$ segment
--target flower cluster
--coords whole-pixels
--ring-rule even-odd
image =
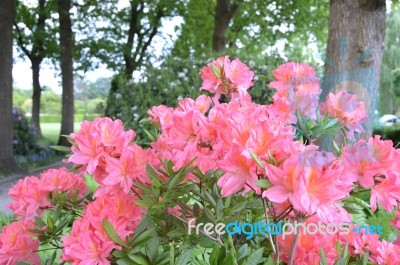
[[[61,168],[59,169],[50,169],[42,173],[40,177],[32,176],[27,177],[18,181],[18,183],[11,188],[8,193],[12,201],[9,205],[9,207],[13,212],[15,214],[26,220],[30,220],[37,216],[41,216],[44,210],[50,208],[52,205],[48,199],[53,192],[66,193],[71,197],[77,191],[79,196],[83,196],[87,191],[83,178],[78,174],[68,172],[66,168]]]
[[[34,234],[29,230],[35,228],[35,223],[31,220],[25,221],[21,220],[10,224],[10,225],[3,227],[2,232],[0,235],[0,264],[18,264],[16,263],[27,261],[31,264],[40,264],[39,255],[34,251],[38,251],[40,241],[33,239]]]
[[[141,208],[133,203],[134,199],[133,197],[124,193],[117,193],[115,194],[109,194],[96,198],[96,200],[88,204],[83,217],[75,221],[72,228],[69,236],[62,239],[64,246],[62,260],[72,262],[72,264],[110,264],[109,259],[113,249],[120,249],[120,247],[110,239],[102,225],[104,218],[114,226],[118,234],[121,238],[131,235],[135,230],[141,219]]]
[[[134,236],[144,214],[150,217],[158,211],[157,217],[153,217],[153,224],[173,247],[174,241],[167,238],[179,235],[179,242],[188,238],[181,235],[178,228],[168,231],[173,225],[167,221],[169,215],[175,222],[202,215],[209,219],[215,213],[220,220],[234,210],[224,208],[233,200],[262,200],[266,218],[278,221],[286,217],[289,221],[332,223],[351,223],[352,216],[346,205],[349,198],[364,206],[372,214],[378,210],[394,211],[400,200],[400,154],[390,141],[383,141],[378,136],[365,140],[356,141],[356,132],[362,132],[362,122],[366,119],[365,106],[354,95],[344,91],[328,95],[326,103],[318,103],[321,90],[314,68],[304,64],[286,63],[273,72],[275,80],[269,86],[276,90],[272,104],[262,105],[254,103],[247,91],[252,86],[254,73],[238,59],[231,61],[228,56],[219,58],[203,68],[201,74],[203,81],[201,89],[216,95],[202,95],[196,99],[186,98],[178,102],[178,107],[156,106],[149,110],[149,120],[159,128],[160,134],[147,150],[134,142],[135,131],[125,129],[121,121],[108,118],[96,118],[93,122],[83,121],[80,131],[69,136],[72,152],[67,161],[74,164],[75,174],[64,168],[45,171],[40,177],[30,176],[18,182],[9,192],[12,202],[9,206],[20,220],[4,228],[0,238],[0,263],[15,264],[20,261],[27,261],[38,265],[38,239],[47,239],[46,244],[58,238],[57,247],[62,248],[61,261],[76,264],[113,264],[119,258],[142,259],[149,251],[153,263],[157,263],[157,254],[163,247],[145,250],[137,254],[143,246],[133,246]],[[379,264],[399,264],[399,240],[392,242],[379,239],[378,235],[328,233],[317,236],[301,233],[297,235],[271,238],[269,243],[279,245],[280,252],[273,255],[292,264],[320,264],[323,251],[327,264],[333,264],[344,255],[339,249],[347,248],[350,256],[369,255],[369,260]],[[352,142],[336,153],[321,150],[316,144],[324,131],[338,122]],[[62,237],[39,233],[47,229],[59,234],[62,229],[56,228],[51,218],[45,223],[40,219],[48,209],[55,209],[61,194],[73,201],[57,208],[57,215],[64,214],[72,204],[71,217],[57,222],[69,226]],[[88,198],[83,175],[91,175],[98,186]],[[297,136],[301,128],[311,128],[306,141]],[[399,212],[391,225],[400,231]],[[368,200],[362,200],[354,195],[360,192],[367,195]],[[221,95],[226,95],[229,102],[220,102]],[[174,256],[175,252],[171,247],[166,256]],[[221,238],[212,238],[222,245]],[[31,231],[34,227],[40,236]],[[211,210],[205,207],[216,207]]]

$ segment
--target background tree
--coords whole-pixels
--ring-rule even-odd
[[[42,61],[46,58],[50,58],[56,56],[54,54],[56,47],[54,22],[48,22],[54,9],[54,5],[53,1],[39,0],[37,2],[37,6],[32,6],[32,3],[26,3],[20,0],[17,0],[16,15],[16,19],[14,24],[15,28],[16,43],[24,55],[28,58],[31,63],[32,69],[32,82],[33,86],[32,101],[32,115],[31,122],[39,135],[41,137],[40,120],[40,115],[41,95],[42,89],[40,83],[40,69]]]
[[[74,93],[73,84],[73,53],[74,39],[72,31],[72,27],[70,13],[71,7],[71,0],[57,0],[58,8],[59,20],[60,42],[61,56],[60,61],[62,80],[62,116],[60,137],[57,145],[62,145],[66,146],[70,145],[69,141],[61,135],[68,135],[74,131],[74,100],[73,91]]]
[[[226,37],[225,35],[231,21],[237,12],[240,6],[240,2],[234,3],[230,0],[217,0],[214,19],[213,45],[213,52],[223,52],[226,48],[227,43],[226,42]]]
[[[336,91],[344,89],[356,93],[365,104],[368,114],[369,120],[365,122],[364,126],[366,130],[365,137],[371,137],[374,120],[374,113],[376,109],[378,97],[378,88],[384,44],[384,40],[386,9],[386,0],[331,0],[330,5],[329,32],[327,47],[327,60],[325,66],[325,70],[324,79],[322,85],[323,88],[322,99],[331,91]]]
[[[393,87],[393,76],[391,73],[396,69],[400,68],[400,56],[399,58],[400,50],[400,9],[396,6],[392,6],[391,11],[387,14],[385,36],[385,47],[382,64],[381,70],[380,87],[380,108],[383,115],[388,113],[395,114],[398,110],[399,105],[400,107],[400,95],[396,94],[395,91],[396,87]]]
[[[0,164],[0,169],[7,171],[15,171],[17,168],[13,154],[13,127],[12,104],[12,78],[13,56],[13,24],[15,17],[15,0],[4,0],[0,2],[0,56],[0,114],[0,137],[1,141]]]

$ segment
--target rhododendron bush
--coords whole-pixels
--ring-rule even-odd
[[[320,82],[312,66],[296,63],[286,63],[273,72],[274,78],[270,85],[275,91],[272,104],[260,105],[253,102],[247,90],[253,85],[254,73],[238,59],[230,60],[228,56],[217,59],[203,68],[201,72],[203,94],[196,99],[186,98],[180,101],[177,107],[155,106],[149,110],[149,119],[159,130],[159,135],[151,135],[154,139],[145,150],[135,142],[135,132],[124,127],[121,121],[107,118],[98,118],[91,122],[84,121],[79,132],[68,137],[73,147],[64,150],[68,152],[66,160],[72,164],[71,168],[50,169],[37,176],[29,176],[19,181],[9,192],[12,201],[9,207],[19,219],[3,228],[0,238],[0,264],[15,264],[22,262],[33,264],[249,264],[400,264],[400,215],[398,211],[400,196],[400,153],[390,141],[382,141],[379,136],[358,140],[366,117],[364,105],[351,93],[344,91],[328,95],[326,102],[319,104]],[[248,227],[241,232],[220,234],[215,231],[210,233],[211,224],[227,224],[231,222],[273,224],[318,224],[327,229],[334,224],[346,225],[350,233],[311,233],[296,227],[292,234],[269,233],[249,234]],[[323,151],[319,146],[322,137],[330,137],[336,134],[345,139],[342,144],[333,143],[333,151]],[[366,229],[356,230],[361,225],[379,226],[378,233]],[[205,229],[189,230],[191,225],[203,225]]]

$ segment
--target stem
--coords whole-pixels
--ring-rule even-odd
[[[266,218],[266,222],[267,226],[269,224],[269,220],[268,211],[264,198],[261,197],[263,205],[265,217]],[[276,255],[278,255],[273,239],[271,234],[270,233],[266,233],[268,234],[268,238],[271,246],[272,248],[273,253]]]
[[[290,207],[289,207],[277,217],[277,222],[281,221],[282,220],[291,213],[293,209],[291,205]]]
[[[294,262],[296,247],[299,237],[299,233],[298,228],[297,226],[296,229],[293,241],[291,247],[289,259],[289,261],[288,265],[293,265],[294,263]]]

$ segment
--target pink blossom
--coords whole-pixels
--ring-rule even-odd
[[[321,206],[327,206],[339,201],[347,196],[352,187],[341,183],[341,176],[343,173],[341,168],[336,166],[336,161],[332,154],[313,150],[314,147],[310,147],[297,156],[293,156],[288,159],[279,167],[271,165],[267,165],[267,176],[273,186],[264,192],[263,196],[276,203],[282,203],[288,200],[292,204],[294,209],[303,213],[312,214],[317,213],[320,218],[324,218],[323,212],[326,212],[327,208],[323,211],[318,211]],[[339,212],[344,212],[339,208]]]
[[[125,131],[122,123],[119,119],[114,121],[109,118],[97,118],[92,122],[83,121],[80,131],[76,134],[70,134],[73,140],[72,155],[68,160],[68,161],[78,165],[82,165],[86,167],[86,171],[90,174],[97,173],[95,174],[96,180],[100,181],[106,160],[110,157],[119,157],[124,150],[136,135],[132,130]]]
[[[107,176],[103,179],[101,183],[108,186],[120,185],[124,192],[127,193],[130,191],[135,181],[144,184],[152,184],[146,174],[146,164],[149,162],[147,152],[137,145],[131,145],[124,150],[119,159],[114,158],[110,158],[107,164],[106,168]]]
[[[371,249],[372,252],[371,259],[374,263],[379,264],[387,265],[396,264],[400,264],[400,246],[394,244],[383,240],[383,241],[378,243],[376,247]]]
[[[330,92],[325,103],[321,105],[321,111],[324,116],[327,112],[332,118],[337,118],[340,123],[344,125],[350,130],[348,136],[350,140],[354,140],[354,132],[360,133],[364,131],[361,125],[367,118],[365,107],[363,102],[359,101],[357,95],[351,94],[344,90],[342,90],[335,94],[331,93]]]
[[[254,74],[249,68],[238,59],[230,61],[229,56],[224,56],[226,57],[221,57],[204,67],[201,72],[201,77],[203,81],[202,86],[199,90],[206,90],[212,93],[216,93],[217,100],[220,96],[222,94],[228,95],[234,93],[239,93],[239,95],[247,95],[247,89],[253,85],[252,81]]]
[[[30,176],[20,180],[9,190],[8,194],[13,201],[7,206],[13,211],[14,215],[15,214],[22,217],[24,219],[28,220],[32,219],[36,216],[41,216],[44,208],[51,207],[50,203],[47,199],[48,192],[42,188],[40,180],[35,176]]]
[[[71,196],[77,191],[79,191],[79,195],[82,196],[88,191],[85,186],[85,182],[82,176],[78,174],[70,173],[65,167],[58,169],[50,169],[46,171],[41,173],[40,184],[40,188],[50,193],[51,192],[55,191],[64,192],[68,192]]]
[[[124,239],[128,236],[133,234],[141,219],[141,208],[134,203],[135,198],[130,195],[121,192],[113,194],[109,193],[101,197],[96,198],[94,201],[88,204],[84,213],[84,217],[75,221],[69,236],[62,238],[64,246],[62,257],[63,261],[68,261],[74,264],[110,264],[111,251],[114,249],[120,249],[120,247],[111,241],[103,227],[103,220],[106,219],[113,225],[120,237]]]
[[[318,102],[321,91],[319,87],[319,79],[316,77],[315,70],[311,67],[307,65],[293,62],[289,62],[282,65],[273,72],[275,80],[270,83],[269,86],[277,90],[277,91],[273,97],[275,106],[287,115],[291,123],[295,123],[297,119],[295,117],[297,110],[300,110],[301,114],[312,119],[316,119],[316,111],[318,107]]]
[[[36,252],[39,248],[39,240],[33,239],[34,235],[29,229],[34,229],[35,225],[33,221],[29,220],[30,221],[17,221],[3,227],[0,236],[0,264],[6,264],[15,265],[21,262],[28,262],[31,264],[40,264],[40,260],[38,255]]]

